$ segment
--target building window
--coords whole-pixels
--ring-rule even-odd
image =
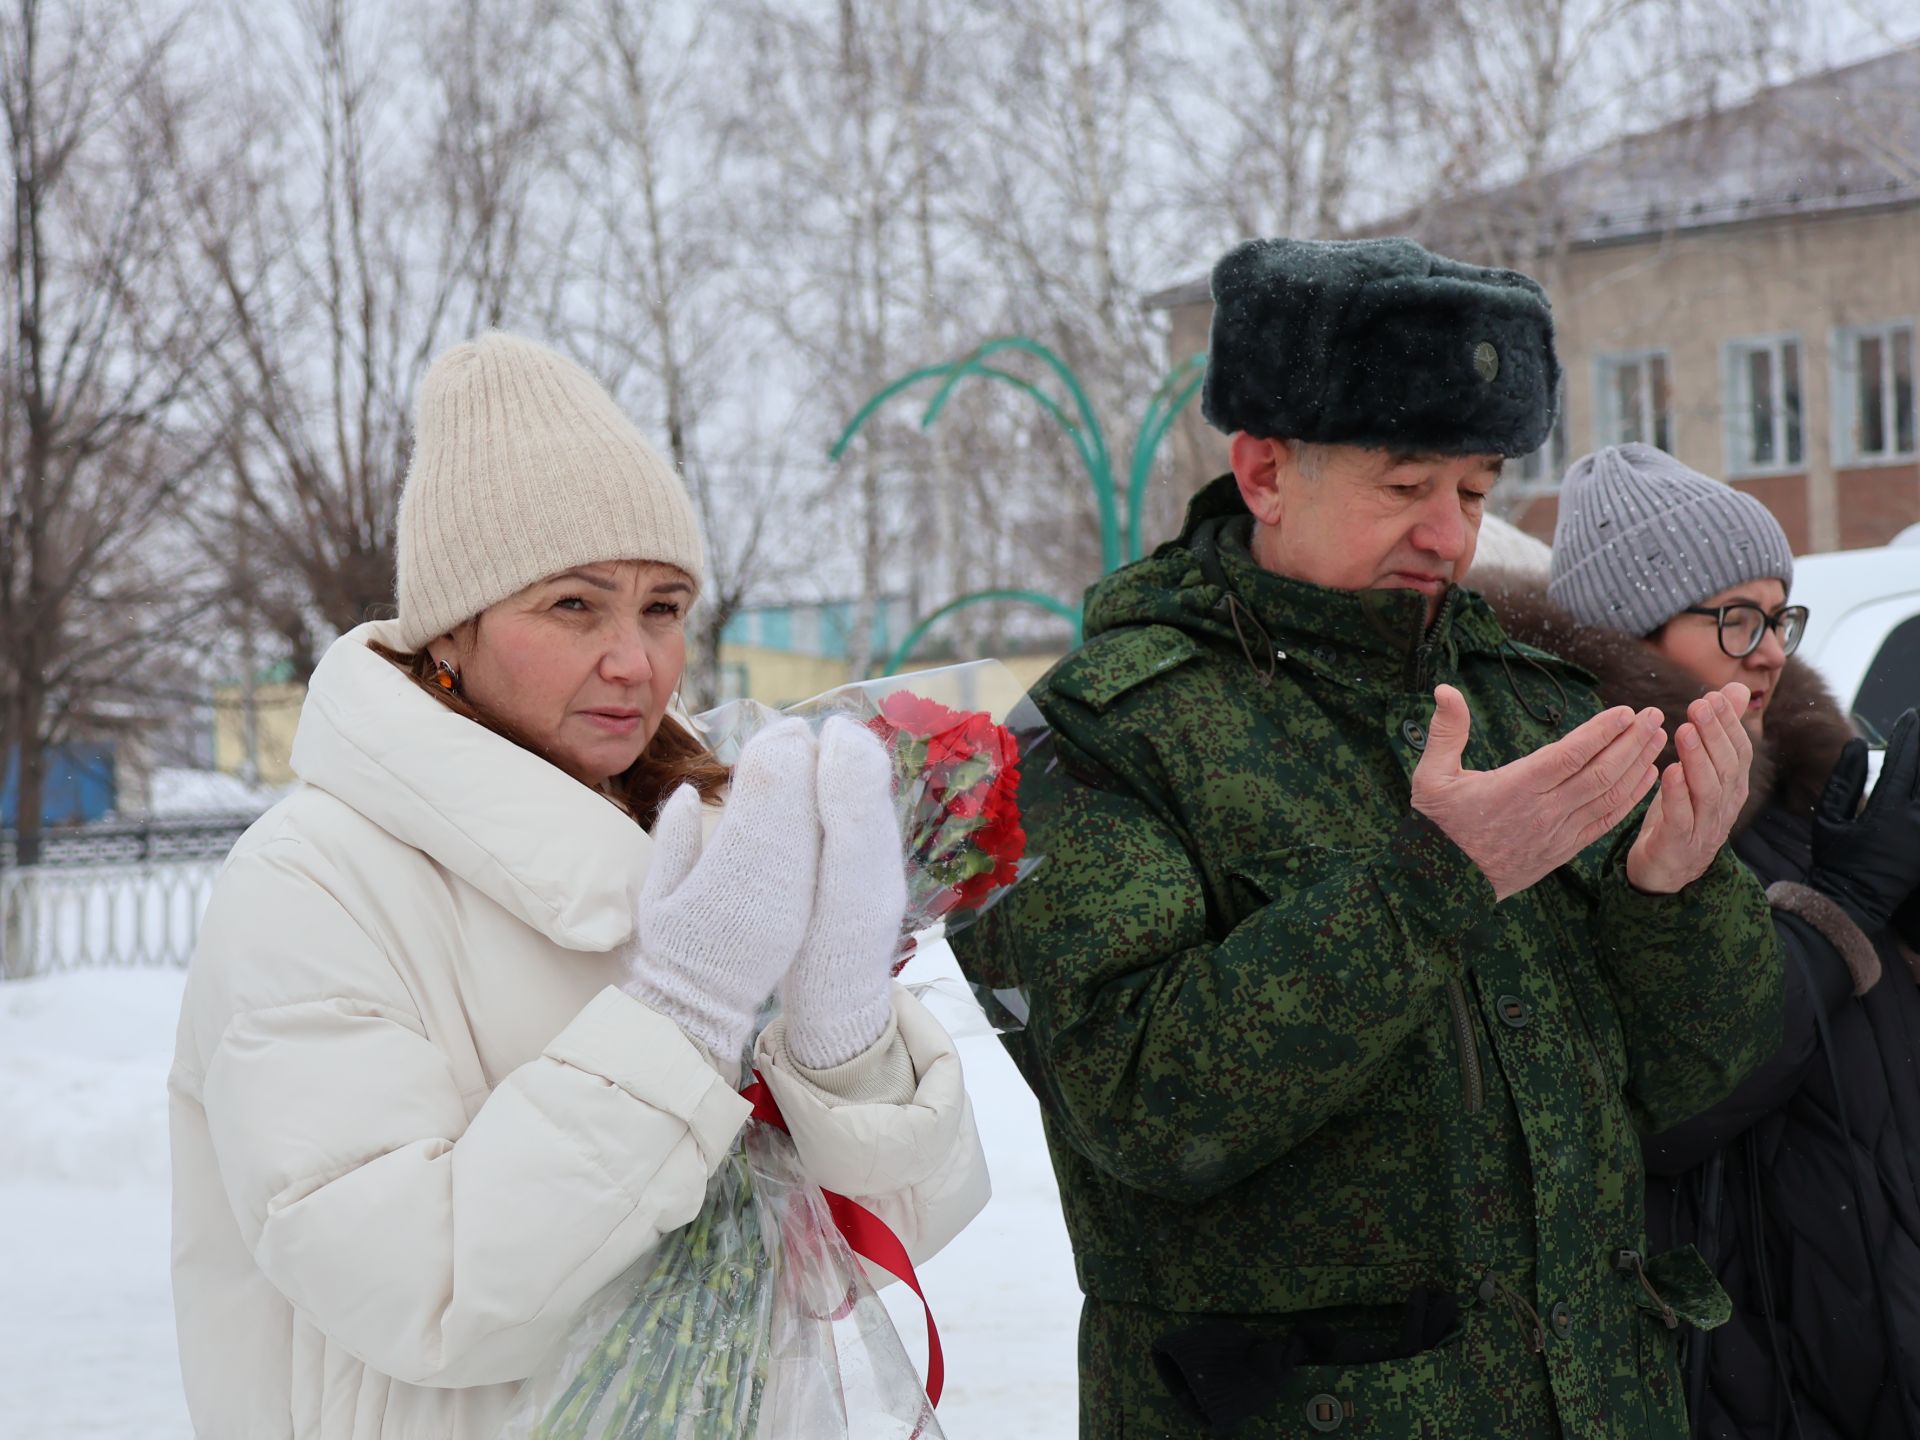
[[[1910,460],[1916,455],[1916,327],[1910,322],[1837,331],[1835,343],[1836,448],[1843,464]]]
[[[835,601],[824,605],[821,616],[821,655],[836,658],[851,657],[854,607],[851,601]]]
[[[1724,353],[1729,474],[1801,469],[1804,463],[1801,347],[1797,336],[1731,341]]]
[[[814,605],[798,605],[789,610],[789,627],[786,648],[795,653],[816,656],[831,653],[823,648],[822,619],[821,607]]]
[[[1519,488],[1530,491],[1556,489],[1564,473],[1568,456],[1564,375],[1556,401],[1556,413],[1552,430],[1546,442],[1533,452],[1518,458],[1511,472],[1516,476]]]
[[[1596,362],[1597,380],[1596,413],[1596,446],[1641,442],[1672,451],[1671,396],[1669,384],[1669,357],[1663,350],[1601,357]]]

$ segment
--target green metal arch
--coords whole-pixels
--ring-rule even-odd
[[[840,460],[854,437],[884,404],[912,386],[936,377],[941,383],[921,415],[921,428],[930,428],[961,381],[973,375],[1006,384],[1035,401],[1071,440],[1087,473],[1099,511],[1103,574],[1142,556],[1142,512],[1155,456],[1177,419],[1204,384],[1205,354],[1191,356],[1167,372],[1148,403],[1130,457],[1124,528],[1120,515],[1112,455],[1090,399],[1071,369],[1054,350],[1029,337],[1016,335],[987,340],[961,359],[917,368],[880,389],[860,407],[828,451],[830,460]],[[995,600],[1035,605],[1068,621],[1076,645],[1081,635],[1080,612],[1053,597],[1032,590],[996,589],[973,592],[946,603],[916,625],[889,660],[885,674],[895,674],[927,631],[941,619],[969,605]],[[1075,415],[1036,384],[986,361],[1009,349],[1032,355],[1048,368],[1067,391]]]
[[[1104,440],[1097,427],[1090,433],[1070,418],[1059,404],[1033,384],[997,367],[987,366],[977,356],[955,363],[949,376],[924,413],[921,422],[923,428],[930,427],[941,411],[958,381],[972,375],[1001,380],[1030,395],[1051,416],[1072,442],[1089,477],[1101,508],[1103,557],[1109,545],[1118,546],[1117,520],[1113,512],[1110,461],[1107,457]]]
[[[924,423],[930,423],[944,405],[948,393],[969,368],[1004,350],[1015,349],[1036,356],[1054,372],[1073,399],[1086,432],[1094,444],[1096,457],[1104,463],[1109,460],[1104,434],[1090,400],[1072,370],[1056,352],[1044,344],[1029,337],[1016,335],[996,338],[982,343],[958,368],[929,406]]]
[[[885,386],[867,400],[848,423],[828,452],[831,462],[840,459],[847,445],[875,412],[896,395],[925,379],[947,373],[952,367],[952,362],[916,369]]]
[[[1141,514],[1154,459],[1167,434],[1204,383],[1206,355],[1202,353],[1191,356],[1168,372],[1150,401],[1135,440],[1132,457],[1127,512],[1127,561],[1138,560],[1142,556]]]
[[[1000,381],[1031,397],[1073,442],[1094,491],[1100,515],[1103,569],[1110,570],[1121,564],[1124,552],[1113,481],[1111,455],[1092,403],[1070,368],[1052,349],[1026,336],[1008,336],[986,341],[962,359],[913,370],[875,393],[851,419],[829,451],[829,460],[838,460],[854,436],[881,406],[904,390],[924,380],[939,377],[943,381],[922,414],[921,427],[933,425],[961,380],[973,375]],[[984,362],[1007,349],[1035,355],[1052,371],[1066,389],[1080,418],[1077,423],[1060,404],[1037,386],[1008,371]]]

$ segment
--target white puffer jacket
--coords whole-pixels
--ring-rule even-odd
[[[370,624],[338,640],[314,674],[293,757],[303,785],[242,837],[218,882],[189,975],[170,1084],[174,1191],[174,1291],[186,1391],[197,1440],[490,1440],[518,1388],[582,1303],[698,1210],[707,1181],[750,1109],[676,1025],[615,989],[651,842],[628,817],[545,762],[446,710],[365,647],[386,630]],[[896,991],[897,1037],[913,1065],[908,1103],[848,1103],[796,1070],[771,1027],[757,1055],[811,1175],[823,1186],[859,1197],[892,1225],[917,1259],[932,1255],[986,1203],[986,1173],[952,1042],[906,992]]]

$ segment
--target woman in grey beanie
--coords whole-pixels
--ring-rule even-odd
[[[1716,1108],[1644,1143],[1651,1249],[1693,1244],[1706,1256],[1735,1303],[1729,1325],[1689,1335],[1686,1369],[1694,1434],[1719,1440],[1766,1437],[1920,1440],[1920,1025],[1920,721],[1910,710],[1896,727],[1880,780],[1863,808],[1866,749],[1816,674],[1792,657],[1806,614],[1788,603],[1794,563],[1783,530],[1761,503],[1645,445],[1624,445],[1578,459],[1564,478],[1548,585],[1503,576],[1486,587],[1508,633],[1592,670],[1607,704],[1660,705],[1674,721],[1700,693],[1738,679],[1754,692],[1746,722],[1755,742],[1749,804],[1730,843],[1768,888],[1784,969],[1783,1037],[1778,1051]]]
[[[695,1216],[752,1107],[737,1091],[744,1051],[777,1100],[808,1176],[876,1210],[923,1260],[959,1231],[987,1199],[985,1169],[951,1039],[891,977],[907,894],[887,756],[873,736],[842,720],[815,736],[797,720],[769,727],[746,745],[730,775],[668,711],[685,661],[685,619],[704,579],[700,540],[681,480],[585,370],[545,346],[494,333],[441,355],[426,374],[399,523],[398,615],[340,636],[313,674],[292,755],[302,785],[243,836],[217,881],[188,977],[171,1088],[174,1288],[186,1399],[200,1440],[296,1434],[316,1440],[494,1440],[525,1381],[594,1296]],[[763,1000],[779,985],[784,1016],[753,1036]]]

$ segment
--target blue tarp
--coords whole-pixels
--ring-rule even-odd
[[[43,824],[50,826],[97,820],[115,809],[116,791],[114,748],[110,743],[82,742],[53,747],[46,755],[46,776],[42,808]],[[18,750],[7,755],[4,786],[0,788],[0,828],[15,828],[18,820]]]

